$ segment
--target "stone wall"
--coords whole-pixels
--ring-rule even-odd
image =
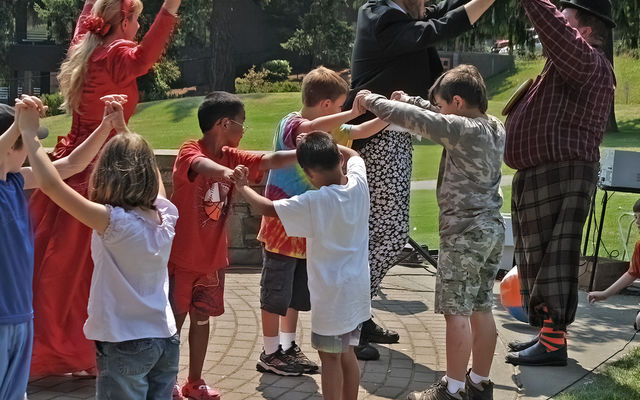
[[[256,238],[260,226],[261,216],[252,214],[249,206],[240,195],[234,194],[229,209],[230,213],[226,225],[227,229],[229,253],[229,261],[231,265],[261,265],[262,261],[262,256],[260,243]],[[157,150],[155,151],[158,164],[168,196],[173,192],[172,179],[172,173],[173,167],[177,154],[177,150]],[[266,180],[266,173],[265,178],[261,184],[251,186],[259,193],[263,193]]]

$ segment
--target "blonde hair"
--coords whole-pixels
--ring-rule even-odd
[[[334,101],[343,95],[347,94],[349,89],[346,81],[336,72],[325,67],[321,66],[309,72],[303,79],[302,84],[302,101],[305,106],[313,107],[322,101],[327,99]]]
[[[97,47],[103,44],[107,34],[112,33],[123,20],[141,12],[143,7],[141,0],[97,0],[93,6],[90,19],[101,19],[106,27],[103,32],[99,33],[88,31],[76,42],[71,45],[57,77],[61,92],[64,97],[64,101],[60,108],[68,112],[77,112],[79,107],[88,67],[88,60]],[[125,4],[129,5],[128,9],[124,10]],[[78,23],[85,23],[82,18]]]
[[[120,207],[129,210],[138,207],[150,209],[155,209],[153,204],[158,195],[159,187],[158,169],[155,156],[151,147],[143,137],[134,133],[125,133],[114,136],[105,146],[97,159],[95,168],[91,174],[89,186],[89,199],[95,202]]]

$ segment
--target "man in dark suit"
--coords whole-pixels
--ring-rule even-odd
[[[426,97],[431,86],[443,70],[439,56],[434,46],[438,43],[455,37],[472,28],[472,24],[490,7],[494,0],[447,0],[425,8],[425,0],[369,0],[359,9],[352,61],[352,72],[351,92],[345,104],[346,109],[351,107],[356,93],[363,88],[388,97],[393,91],[402,90],[410,95]],[[360,152],[366,164],[371,197],[369,260],[371,269],[371,297],[378,293],[380,282],[393,265],[408,239],[412,144],[410,134],[389,127],[371,138],[354,141],[354,148]],[[384,329],[370,320],[363,324],[361,343],[356,350],[357,357],[364,360],[379,359],[378,351],[367,343],[396,343],[400,336],[395,332]],[[357,123],[373,118],[372,114],[367,113],[352,122]]]

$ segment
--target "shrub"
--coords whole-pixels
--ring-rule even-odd
[[[140,78],[138,82],[142,100],[145,101],[150,101],[167,99],[169,90],[171,89],[171,85],[179,79],[181,75],[180,69],[175,61],[165,58],[155,64],[152,71],[148,74]]]
[[[46,94],[40,95],[44,105],[49,106],[45,116],[52,116],[62,114],[66,112],[60,108],[60,107],[64,101],[64,99],[61,93],[54,93],[50,94]]]
[[[242,78],[236,78],[235,82],[236,92],[239,93],[253,93],[260,92],[260,88],[265,85],[265,80],[267,73],[262,70],[256,71],[255,65],[253,65],[248,72],[244,74]]]
[[[291,72],[291,67],[288,61],[280,59],[278,60],[272,60],[268,61],[263,64],[262,68],[266,73],[265,79],[270,82],[278,82],[287,80],[287,79]]]

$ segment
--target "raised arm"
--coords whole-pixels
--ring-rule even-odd
[[[576,86],[581,86],[589,81],[599,64],[598,50],[589,45],[576,29],[571,26],[561,12],[549,0],[520,0],[524,9],[536,31],[548,57],[566,81]]]
[[[370,137],[381,131],[389,125],[388,123],[378,118],[376,118],[369,121],[364,122],[360,124],[351,126],[351,139],[362,139]]]
[[[109,59],[108,66],[116,82],[120,82],[143,75],[159,60],[167,44],[177,22],[177,18],[175,15],[180,4],[180,0],[166,0],[163,6],[156,17],[154,22],[138,46],[132,46],[126,43],[120,43],[109,50]]]
[[[105,231],[109,222],[109,214],[106,206],[92,202],[85,198],[66,184],[62,179],[49,159],[37,137],[38,121],[38,112],[30,107],[21,111],[18,124],[34,175],[41,190],[46,194],[59,206],[81,222],[91,228],[101,233]]]
[[[439,18],[443,16],[447,13],[459,7],[463,6],[471,0],[443,0],[436,4],[430,5],[426,7],[426,12],[425,19],[434,18]]]
[[[342,154],[345,168],[346,168],[347,163],[350,158],[353,157],[359,156],[358,152],[352,149],[345,146],[339,145],[338,144],[338,149],[340,152]]]
[[[298,126],[295,132],[295,137],[301,133],[308,133],[317,130],[328,132],[353,119],[361,115],[364,112],[355,107],[354,107],[349,110],[329,115],[316,118],[312,120],[306,120]]]
[[[95,0],[85,0],[82,10],[75,27],[74,34],[72,41],[72,45],[75,42],[83,35],[87,32],[86,28],[83,25],[84,20],[88,18],[91,14],[92,9],[95,2]]]
[[[9,128],[9,129],[3,133],[0,133],[0,163],[6,155],[11,149],[20,135],[20,131],[19,130],[16,121]]]
[[[205,177],[213,178],[217,180],[223,180],[231,183],[231,178],[233,174],[234,170],[219,164],[206,157],[199,157],[191,163],[189,174],[197,175],[201,175]]]
[[[285,167],[297,163],[296,150],[286,150],[280,151],[272,152],[265,154],[262,158],[259,164],[259,169],[263,170],[272,169],[277,169]]]
[[[465,128],[465,118],[454,115],[445,115],[437,113],[409,104],[387,99],[383,96],[375,94],[367,94],[362,101],[364,107],[372,112],[377,116],[385,121],[402,127],[416,134],[426,137],[448,149],[455,147]]]

